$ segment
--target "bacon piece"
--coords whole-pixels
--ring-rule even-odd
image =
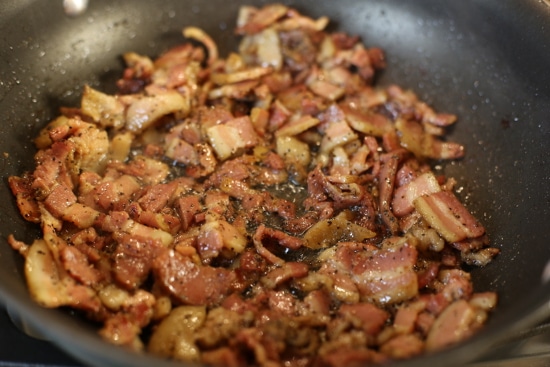
[[[122,211],[114,211],[109,213],[109,215],[98,215],[95,225],[104,231],[113,233],[118,232],[122,232],[130,235],[142,237],[160,241],[166,248],[174,242],[174,237],[169,233],[163,230],[149,227],[131,219],[129,213]]]
[[[389,313],[370,303],[360,303],[351,305],[347,304],[342,305],[338,310],[338,313],[340,317],[351,319],[352,323],[356,324],[358,328],[362,329],[366,334],[374,336],[379,333],[389,317]]]
[[[406,334],[397,336],[391,339],[385,343],[380,347],[380,351],[391,358],[396,359],[404,359],[413,357],[418,355],[424,352],[425,344],[417,335],[413,334]]]
[[[94,224],[100,215],[100,213],[92,208],[79,203],[75,203],[70,206],[63,212],[62,219],[69,222],[73,223],[77,228],[82,229],[90,227]]]
[[[356,282],[363,299],[373,299],[381,303],[394,303],[410,299],[418,294],[417,278],[414,270],[417,254],[416,249],[408,244],[402,246],[385,250],[376,250],[371,252],[369,257],[366,255],[360,257],[360,261],[353,267],[354,281]]]
[[[134,177],[125,174],[111,180],[106,178],[101,181],[103,182],[89,182],[93,187],[90,191],[82,193],[78,198],[80,202],[95,209],[103,211],[108,210],[119,210],[123,209],[131,198],[133,194],[137,192],[141,187],[139,183]],[[81,192],[83,191],[83,187],[86,183],[82,182],[82,174],[81,177]]]
[[[60,260],[68,274],[80,283],[81,283],[87,286],[92,286],[98,284],[102,277],[100,273],[89,264],[86,256],[74,246],[64,246],[60,251]]]
[[[396,234],[399,229],[399,224],[391,209],[391,204],[398,166],[403,158],[404,152],[400,151],[384,154],[380,157],[381,163],[381,168],[379,174],[378,186],[380,194],[379,197],[379,207],[380,213],[385,224],[388,228],[391,234]]]
[[[41,150],[36,154],[35,159],[37,166],[33,173],[34,181],[32,182],[31,189],[36,191],[35,195],[37,199],[45,199],[58,182],[72,189],[74,186],[69,168],[66,163],[74,153],[75,147],[73,143],[66,140],[52,143],[51,149]]]
[[[197,239],[197,248],[203,262],[208,262],[222,253],[228,257],[232,257],[236,254],[241,253],[244,249],[247,243],[246,238],[231,224],[224,220],[217,220],[207,222],[200,227]]]
[[[343,211],[334,218],[321,220],[311,226],[304,235],[303,238],[307,247],[314,249],[326,248],[332,246],[341,241],[352,241],[361,242],[369,238],[376,236],[376,234],[368,229],[352,222],[350,216],[350,211]]]
[[[214,149],[218,158],[223,161],[236,154],[242,152],[243,149],[252,147],[258,143],[259,139],[248,116],[235,119],[228,121],[224,124],[216,125],[208,128],[206,132],[210,143]]]
[[[125,295],[123,301],[121,302],[119,311],[105,320],[103,328],[99,331],[100,335],[111,342],[117,345],[124,345],[136,350],[141,350],[143,344],[139,339],[140,330],[149,323],[153,314],[153,307],[155,303],[155,299],[153,295],[143,290],[138,290],[132,295]]]
[[[297,302],[296,298],[286,290],[277,291],[273,290],[267,290],[267,300],[269,309],[269,313],[274,317],[280,317],[280,315],[289,316],[296,314],[296,310]]]
[[[162,117],[173,113],[177,113],[185,117],[188,114],[190,106],[190,101],[174,90],[167,90],[163,91],[159,90],[153,95],[137,97],[131,102],[126,111],[126,120],[125,126],[130,132],[138,133],[142,132]]]
[[[273,70],[269,67],[261,66],[259,67],[254,67],[230,73],[213,73],[211,76],[211,80],[218,85],[232,84],[241,82],[249,80],[258,79],[266,75],[271,73]]]
[[[96,210],[76,202],[77,199],[72,190],[61,184],[59,184],[53,189],[44,202],[45,208],[55,217],[69,221],[75,224],[80,228],[86,228],[91,226],[99,214]]]
[[[248,80],[246,81],[224,85],[218,88],[211,89],[208,93],[208,99],[212,100],[225,97],[240,100],[245,99],[250,96],[258,85],[260,80]]]
[[[464,147],[458,143],[450,142],[445,142],[437,138],[433,135],[425,132],[423,128],[418,122],[404,119],[398,119],[395,124],[395,126],[399,133],[401,145],[412,152],[418,157],[425,157],[435,159],[456,159],[464,156]]]
[[[290,236],[282,231],[266,227],[262,231],[263,236],[268,237],[272,239],[277,241],[278,244],[289,249],[295,250],[303,246],[303,240],[297,237]]]
[[[87,85],[85,85],[81,101],[81,112],[91,118],[102,127],[112,127],[116,129],[121,128],[125,121],[124,116],[125,105],[119,98],[101,92],[94,89]],[[142,64],[142,70],[139,77],[143,76],[147,72],[143,62],[136,62],[136,64]],[[124,58],[128,61],[130,58],[134,59],[133,53]],[[152,62],[149,66],[152,71]],[[150,62],[150,59],[146,59]]]
[[[189,196],[181,197],[176,200],[176,207],[178,211],[183,230],[185,231],[190,228],[190,226],[194,224],[195,220],[195,215],[202,210],[202,206],[197,195],[189,195]]]
[[[417,177],[410,182],[396,189],[393,196],[392,205],[393,212],[396,216],[401,217],[408,214],[414,210],[413,202],[419,197],[441,191],[440,186],[435,176],[430,171]]]
[[[294,29],[292,30],[279,32],[279,38],[281,43],[281,47],[286,67],[292,71],[298,72],[310,69],[314,64],[316,56],[316,46],[309,35],[307,30],[299,29]]]
[[[341,243],[337,245],[333,256],[323,256],[325,272],[333,277],[338,274],[347,274],[356,286],[363,301],[374,301],[381,304],[392,304],[408,300],[418,295],[418,287],[417,278],[414,268],[418,254],[415,247],[403,242],[404,243],[387,248],[379,249],[366,249],[359,251],[362,247],[356,248],[345,243]]]
[[[416,198],[413,203],[415,207],[430,226],[437,230],[439,234],[449,242],[456,242],[461,241],[467,238],[475,238],[481,236],[485,233],[485,229],[471,214],[456,197],[453,193],[446,191],[441,191]]]
[[[197,265],[188,257],[180,254],[172,250],[167,250],[159,254],[154,260],[152,269],[160,285],[175,299],[182,304],[191,305],[202,305],[209,306],[218,304],[231,292],[231,284],[234,279],[234,273],[222,268],[214,268],[209,266]]]
[[[286,262],[280,267],[278,267],[268,272],[265,277],[262,278],[262,284],[269,289],[273,289],[282,284],[292,279],[301,278],[307,275],[309,271],[309,268],[306,264],[298,262]]]
[[[286,14],[288,10],[286,6],[279,4],[270,4],[258,9],[250,7],[242,7],[238,17],[238,28],[234,31],[238,34],[255,34],[271,25]]]
[[[460,299],[469,299],[473,292],[473,286],[472,286],[470,274],[458,269],[451,269],[447,270],[440,270],[438,277],[444,286],[440,291],[440,293],[443,297],[449,301],[452,301]]]
[[[154,258],[159,254],[164,247],[160,242],[151,238],[147,238],[125,234],[117,234],[114,236],[118,243],[113,258],[114,258],[113,271],[115,281],[122,287],[128,290],[136,290],[146,279],[150,272]]]
[[[178,188],[178,181],[173,181],[166,184],[158,184],[147,187],[145,192],[137,201],[143,209],[148,211],[159,212],[162,208],[166,207],[169,201],[172,197]]]
[[[142,155],[137,155],[128,164],[124,164],[116,162],[111,164],[110,167],[122,173],[136,178],[145,185],[151,185],[160,183],[166,179],[170,171],[169,167],[165,163]]]
[[[396,333],[401,334],[411,334],[414,330],[415,324],[416,324],[419,313],[423,311],[425,307],[425,303],[422,301],[419,301],[400,307],[397,311],[394,318],[393,327]]]
[[[297,135],[319,124],[319,120],[309,115],[304,115],[299,117],[291,119],[291,120],[279,128],[275,133],[275,137],[284,137]]]
[[[279,22],[276,26],[277,30],[282,31],[286,31],[295,29],[299,28],[307,30],[315,31],[319,32],[326,28],[329,22],[329,18],[325,16],[320,17],[315,20],[309,17],[298,14],[293,14],[293,16],[286,18]]]
[[[244,116],[228,120],[225,125],[235,128],[238,132],[243,142],[244,148],[249,148],[253,147],[261,141],[255,131],[249,116]]]
[[[8,177],[8,183],[13,194],[16,198],[18,208],[23,218],[30,222],[39,223],[41,214],[38,203],[35,199],[31,188],[32,182],[32,177],[26,174],[21,177],[13,176]]]
[[[362,112],[352,108],[348,105],[344,104],[341,107],[345,114],[346,120],[349,123],[350,127],[359,132],[372,136],[381,137],[385,134],[393,130],[393,126],[390,120],[386,117],[380,114],[371,112],[373,111]]]
[[[436,319],[431,328],[426,340],[426,350],[431,351],[443,348],[456,343],[470,336],[473,331],[471,326],[475,321],[475,314],[474,310],[466,300],[458,300],[447,307]]]
[[[33,242],[26,255],[25,266],[25,273],[30,294],[35,301],[42,306],[50,308],[64,306],[70,306],[79,309],[98,313],[101,309],[101,305],[94,291],[90,288],[80,284],[64,270],[64,268],[56,261],[56,255],[50,250],[50,246],[47,242],[48,240],[41,239]],[[52,241],[57,242],[62,246],[66,246],[66,244],[53,234]],[[51,246],[57,246],[55,243]]]
[[[198,156],[194,146],[189,143],[183,139],[176,137],[170,137],[165,140],[165,155],[170,158],[181,163],[191,165],[198,165]]]
[[[335,148],[346,144],[359,138],[358,137],[349,126],[346,121],[342,120],[342,121],[335,122],[329,123],[329,124],[321,141],[320,150],[320,154],[328,154]]]
[[[265,235],[269,236],[269,230],[264,224],[260,224],[255,233],[253,237],[253,242],[257,252],[269,262],[269,263],[278,265],[282,265],[286,262],[284,260],[275,255],[264,246],[263,241]]]
[[[310,82],[309,81],[308,86],[313,93],[330,101],[333,102],[341,98],[345,93],[345,89],[327,81],[323,80],[314,80]]]
[[[132,211],[132,218],[141,224],[150,227],[155,228],[174,235],[178,232],[181,226],[179,218],[173,215],[164,213],[157,213],[150,211],[141,210],[141,208],[134,211],[133,212],[134,208],[139,208],[139,205],[134,203],[130,204],[127,210]]]
[[[217,46],[213,39],[201,29],[196,27],[189,26],[183,29],[183,33],[184,37],[193,39],[201,43],[206,47],[208,54],[208,59],[207,61],[208,65],[212,65],[218,58],[218,51]]]

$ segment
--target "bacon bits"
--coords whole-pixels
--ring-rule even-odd
[[[42,237],[27,245],[9,235],[9,244],[25,258],[25,275],[31,297],[44,307],[68,307],[82,311],[99,325],[99,334],[110,342],[170,359],[215,366],[325,366],[370,365],[410,358],[460,342],[482,327],[499,300],[494,292],[475,293],[471,278],[461,265],[486,265],[498,254],[482,226],[452,192],[456,180],[432,173],[430,161],[462,158],[464,146],[444,139],[445,130],[458,120],[455,115],[434,110],[411,91],[394,84],[386,87],[374,85],[376,73],[387,65],[381,48],[363,44],[358,36],[327,32],[328,17],[313,19],[283,4],[270,4],[263,7],[241,6],[235,31],[240,40],[239,48],[225,57],[219,54],[214,35],[192,26],[184,28],[182,43],[153,58],[128,51],[122,56],[127,66],[117,83],[118,93],[110,95],[85,85],[79,108],[61,108],[62,114],[45,126],[36,139],[35,170],[7,179],[23,218],[42,227]]]

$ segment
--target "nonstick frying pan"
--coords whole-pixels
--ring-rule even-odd
[[[377,81],[381,84],[395,83],[414,90],[420,97],[438,110],[458,114],[459,120],[450,138],[467,146],[466,157],[459,162],[444,165],[444,172],[458,179],[463,201],[485,225],[493,244],[503,250],[495,261],[483,269],[473,269],[473,277],[478,291],[496,290],[500,297],[499,306],[484,329],[474,337],[458,346],[433,355],[417,358],[397,365],[462,365],[550,315],[550,284],[542,282],[542,275],[550,255],[550,5],[540,0],[443,1],[439,0],[313,0],[288,2],[309,16],[329,15],[333,28],[360,35],[367,45],[382,47],[386,52],[388,66]],[[22,272],[23,259],[7,245],[6,238],[10,233],[29,243],[39,234],[39,230],[21,219],[7,185],[7,177],[32,168],[34,149],[31,140],[43,125],[57,115],[59,106],[77,106],[83,86],[87,84],[107,92],[114,92],[113,86],[123,67],[120,55],[130,50],[153,56],[183,41],[181,29],[189,24],[201,27],[217,41],[223,56],[236,47],[237,39],[232,32],[238,7],[245,2],[226,0],[92,0],[87,11],[79,17],[69,17],[63,13],[62,1],[2,0],[0,4],[0,188],[0,299],[43,335],[86,364],[102,366],[166,366],[181,365],[133,353],[103,342],[89,323],[65,310],[48,310],[35,305],[28,296]],[[245,3],[259,5],[262,1],[250,0]]]

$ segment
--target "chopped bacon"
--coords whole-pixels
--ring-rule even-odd
[[[11,176],[7,179],[11,190],[16,199],[19,210],[23,218],[28,221],[36,223],[40,223],[40,211],[38,203],[33,196],[31,188],[32,178],[27,175],[21,176],[23,177]]]
[[[239,15],[238,26],[236,30],[236,34],[254,34],[268,27],[286,14],[288,10],[287,7],[280,4],[271,4],[273,5],[268,5],[260,9],[253,9],[249,7],[242,7]]]
[[[391,209],[391,204],[395,183],[398,166],[402,158],[402,152],[397,153],[387,153],[381,156],[381,168],[379,174],[379,193],[380,191],[379,201],[380,213],[385,224],[388,228],[391,234],[397,234],[399,226],[397,218],[394,215]]]
[[[309,271],[309,267],[305,263],[290,262],[286,262],[280,267],[274,269],[267,273],[265,277],[262,280],[262,282],[267,288],[272,289],[285,282],[289,280],[303,277],[307,275]]]
[[[415,178],[410,182],[396,189],[392,203],[392,208],[395,215],[400,217],[404,215],[408,214],[414,210],[414,201],[419,197],[441,191],[440,185],[434,175],[430,172],[421,175]]]
[[[200,42],[205,46],[208,51],[208,59],[207,61],[210,66],[218,59],[218,50],[217,46],[210,36],[209,36],[202,30],[196,27],[187,27],[183,30],[183,34],[185,37],[194,39],[199,42]]]
[[[413,203],[415,207],[426,221],[443,237],[449,242],[456,242],[461,241],[467,238],[475,238],[481,236],[485,233],[485,229],[472,215],[455,196],[454,194],[446,191],[440,191],[416,198]]]
[[[372,304],[368,303],[358,303],[360,304],[348,305],[343,305],[339,308],[338,313],[341,317],[348,318],[357,320],[359,327],[369,335],[376,335],[379,333],[389,317],[388,311],[383,310]]]
[[[161,252],[153,261],[152,269],[163,288],[175,299],[182,304],[193,305],[214,305],[219,304],[231,289],[230,285],[234,277],[233,273],[225,269],[195,264],[190,258],[171,250]]]
[[[437,318],[434,322],[426,339],[426,350],[433,350],[440,349],[455,343],[471,335],[472,331],[471,325],[474,323],[475,313],[472,307],[464,300],[458,300],[445,309]]]
[[[118,244],[115,251],[113,268],[114,278],[120,286],[129,290],[137,289],[146,279],[150,272],[154,258],[160,253],[163,247],[159,242],[146,237],[133,236],[128,234],[120,234],[116,236]]]
[[[430,161],[463,157],[464,147],[443,137],[458,117],[435,110],[411,91],[395,85],[374,86],[376,73],[387,66],[383,50],[365,45],[358,36],[327,32],[328,17],[311,18],[281,3],[261,7],[243,6],[239,11],[236,33],[242,36],[238,49],[223,59],[213,39],[204,30],[188,25],[182,33],[190,42],[170,48],[156,59],[130,52],[122,56],[127,65],[117,83],[118,94],[107,94],[85,85],[80,107],[66,108],[36,136],[35,170],[7,180],[23,218],[41,225],[42,236],[29,245],[8,234],[8,244],[25,258],[25,275],[31,297],[45,307],[67,307],[79,310],[99,324],[99,334],[110,342],[170,359],[216,366],[339,366],[380,364],[432,352],[463,340],[482,326],[498,302],[496,292],[474,293],[473,277],[461,265],[485,266],[498,254],[482,226],[453,193],[458,180],[433,173]]]
[[[380,347],[380,351],[386,355],[394,359],[401,359],[410,358],[417,355],[421,354],[424,350],[425,344],[417,335],[413,334],[407,334],[405,335],[400,335],[391,339]]]

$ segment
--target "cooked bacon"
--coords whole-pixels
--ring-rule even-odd
[[[381,168],[379,174],[378,183],[380,195],[379,200],[380,213],[383,221],[388,228],[391,234],[397,234],[399,229],[398,221],[391,209],[391,204],[397,171],[400,161],[402,160],[403,152],[396,152],[392,153],[386,153],[380,157],[381,163]]]
[[[270,4],[272,5],[267,5],[260,9],[249,7],[241,7],[237,23],[239,27],[235,30],[237,34],[254,34],[266,28],[271,25],[286,14],[288,10],[286,6],[279,4]]]
[[[455,196],[454,194],[446,191],[440,191],[416,198],[413,203],[415,207],[425,220],[443,237],[449,242],[456,242],[461,241],[467,238],[475,238],[481,236],[485,233],[485,229],[472,215]]]
[[[197,248],[203,262],[207,262],[211,259],[216,257],[223,252],[231,257],[243,251],[246,245],[246,238],[232,225],[225,220],[217,219],[219,220],[210,221],[204,224],[200,227],[197,239]]]
[[[268,272],[264,278],[262,279],[262,283],[269,289],[273,289],[280,285],[289,280],[303,277],[307,275],[309,271],[309,267],[305,263],[291,262],[286,262],[280,267],[274,269]]]
[[[140,331],[142,327],[150,322],[153,311],[152,310],[155,300],[152,294],[139,289],[133,296],[126,296],[120,307],[120,311],[109,317],[105,320],[104,326],[99,332],[105,339],[110,341],[115,344],[120,345],[124,345],[133,349],[138,350],[142,347],[139,337]]]
[[[41,150],[36,154],[35,159],[37,163],[37,167],[33,174],[34,180],[31,185],[31,189],[36,191],[35,196],[40,199],[45,199],[58,182],[72,189],[74,186],[69,168],[64,163],[68,161],[75,150],[74,143],[65,140],[58,142],[54,142],[49,150]]]
[[[60,259],[66,271],[74,278],[81,283],[90,286],[98,283],[101,279],[101,274],[88,263],[86,256],[75,247],[73,246],[65,246],[60,251]]]
[[[164,247],[160,242],[147,237],[134,236],[127,234],[119,234],[115,237],[118,243],[114,255],[113,273],[115,281],[122,287],[129,290],[137,289],[146,279],[150,272],[154,258],[159,254]]]
[[[393,212],[395,215],[400,217],[404,215],[408,214],[414,210],[414,201],[419,197],[441,191],[440,186],[435,176],[430,172],[421,175],[413,179],[412,181],[405,184],[396,189],[393,197],[392,206]]]
[[[152,269],[163,288],[175,299],[180,303],[190,305],[207,305],[207,306],[219,304],[231,289],[230,285],[234,277],[233,273],[225,269],[196,264],[188,257],[181,255],[177,252],[170,250],[161,252],[153,261]]]
[[[239,355],[235,351],[228,347],[222,347],[217,349],[205,351],[202,355],[203,362],[209,365],[217,365],[231,367],[239,367],[244,365],[245,361],[241,359]]]
[[[218,59],[218,49],[216,44],[209,35],[208,35],[202,30],[196,27],[186,27],[183,31],[184,37],[191,38],[197,41],[202,43],[206,48],[208,53],[208,59],[207,61],[210,66]]]
[[[169,168],[165,163],[140,155],[138,155],[127,164],[117,164],[116,162],[111,164],[113,168],[124,174],[137,178],[145,184],[155,184],[160,183],[165,180],[169,173]]]
[[[24,219],[31,222],[39,223],[41,215],[38,203],[32,193],[31,187],[33,180],[29,175],[23,175],[22,177],[12,176],[8,177],[8,182],[13,195],[15,196],[18,207],[21,214]]]
[[[391,339],[380,347],[380,351],[391,358],[396,359],[403,359],[410,358],[417,355],[421,354],[424,350],[425,344],[420,338],[420,337],[414,334],[406,334],[397,336]]]
[[[427,351],[439,349],[455,343],[471,335],[473,331],[471,326],[474,322],[475,313],[472,307],[464,300],[458,300],[445,309],[434,322],[426,340],[426,347]]]
[[[130,131],[136,133],[142,132],[162,117],[170,114],[177,113],[183,116],[187,115],[189,108],[189,101],[184,98],[181,94],[175,91],[165,91],[159,90],[153,95],[142,96],[133,100],[126,111],[126,122],[125,127]]]
[[[458,119],[455,115],[436,111],[412,92],[395,85],[373,86],[377,71],[387,66],[382,49],[365,46],[358,36],[327,32],[328,17],[310,18],[285,5],[272,4],[261,7],[243,6],[239,11],[236,33],[243,36],[238,50],[221,59],[215,41],[199,27],[185,27],[182,34],[193,41],[170,48],[156,59],[130,52],[123,55],[126,65],[113,96],[85,85],[80,107],[66,108],[37,135],[34,171],[7,178],[23,218],[41,224],[42,236],[29,245],[8,235],[8,244],[25,258],[25,275],[31,297],[45,307],[70,307],[81,311],[99,325],[100,336],[113,343],[183,362],[224,366],[333,366],[379,364],[412,357],[443,348],[470,336],[485,323],[498,301],[494,292],[475,293],[472,278],[462,265],[486,266],[500,251],[491,245],[485,230],[454,194],[458,180],[432,172],[432,160],[462,158],[464,146],[445,139],[446,129]]]
[[[357,324],[367,335],[376,335],[379,333],[389,317],[388,311],[383,310],[372,304],[368,303],[358,303],[360,304],[348,305],[344,304],[337,310],[340,317],[351,319],[352,323]]]

